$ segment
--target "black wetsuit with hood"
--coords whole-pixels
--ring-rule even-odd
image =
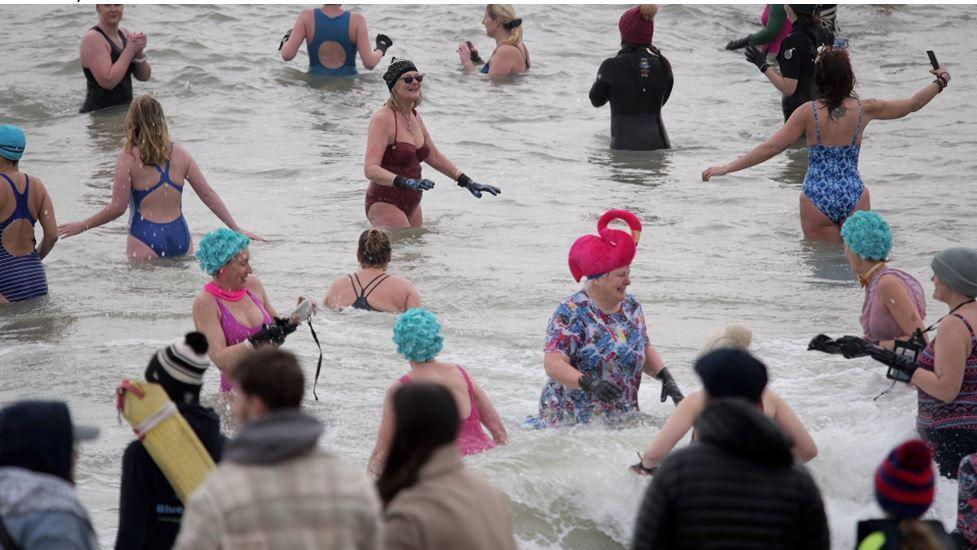
[[[590,102],[597,108],[611,101],[611,132],[613,149],[643,150],[666,149],[670,148],[669,140],[661,118],[661,110],[669,98],[674,81],[670,65],[656,48],[625,45],[615,57],[604,60],[599,69],[597,77],[589,93]]]

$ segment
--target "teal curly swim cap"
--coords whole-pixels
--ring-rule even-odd
[[[443,349],[443,338],[440,333],[441,326],[433,313],[424,308],[413,308],[400,315],[394,328],[393,340],[397,347],[397,351],[410,361],[419,362],[431,361]]]
[[[221,268],[250,244],[250,238],[227,228],[220,228],[205,235],[200,242],[195,256],[204,272],[211,276],[216,275]]]
[[[873,211],[855,211],[845,222],[841,230],[841,235],[850,250],[864,259],[871,260],[885,260],[890,252],[892,244],[892,234],[889,226],[881,215]]]

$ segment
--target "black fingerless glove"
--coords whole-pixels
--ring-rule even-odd
[[[595,380],[590,374],[584,374],[578,381],[580,388],[587,392],[600,401],[606,403],[614,402],[622,396],[623,392],[619,386],[609,381],[601,379]]]
[[[765,53],[752,45],[747,45],[745,51],[745,56],[747,60],[757,66],[761,73],[764,73],[770,67]]]
[[[674,405],[678,405],[681,400],[684,399],[684,396],[675,380],[670,373],[667,368],[663,368],[656,376],[662,383],[662,390],[660,398],[660,402],[665,402],[667,398],[671,397]]]
[[[280,42],[278,49],[280,51],[290,37],[292,33],[292,29],[289,29],[284,35]]]
[[[376,48],[374,49],[380,50],[385,55],[387,50],[391,45],[392,47],[393,42],[387,35],[383,34],[377,34],[375,39],[376,43]]]

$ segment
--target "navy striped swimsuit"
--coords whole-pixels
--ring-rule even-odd
[[[28,255],[16,256],[9,253],[0,242],[0,294],[9,302],[19,302],[45,295],[49,292],[45,272],[35,247]],[[25,174],[25,187],[23,193],[19,193],[12,179],[5,174],[0,174],[7,182],[12,190],[16,206],[14,212],[7,219],[0,223],[0,238],[9,225],[20,219],[26,219],[34,226],[36,220],[31,214],[28,207],[29,177]]]

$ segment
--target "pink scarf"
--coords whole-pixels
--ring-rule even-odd
[[[246,292],[244,288],[237,290],[227,290],[220,287],[215,282],[210,282],[204,286],[204,291],[209,293],[222,300],[233,302],[238,302],[245,296]]]

